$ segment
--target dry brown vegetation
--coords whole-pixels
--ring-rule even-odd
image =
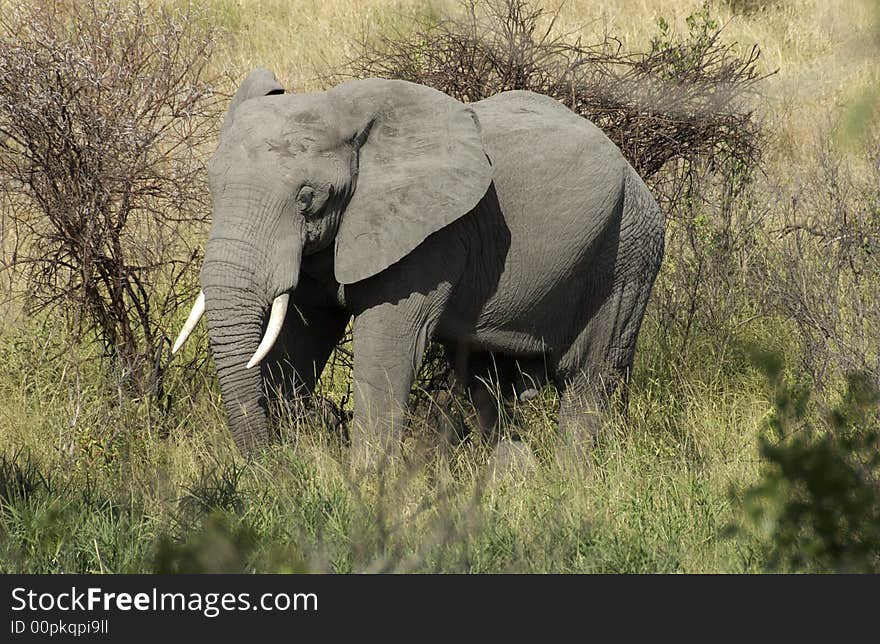
[[[0,269],[13,278],[13,293],[31,315],[50,308],[80,342],[93,337],[140,394],[158,385],[166,339],[161,320],[189,297],[192,269],[201,254],[188,241],[194,225],[209,219],[202,158],[215,139],[219,115],[218,80],[207,68],[215,42],[213,28],[195,13],[152,12],[137,4],[33,2],[12,6],[0,16],[0,169],[2,183],[4,246]]]
[[[618,39],[606,33],[599,42],[584,41],[580,35],[556,31],[560,14],[523,0],[466,0],[452,16],[423,16],[395,32],[365,38],[362,49],[342,69],[341,76],[398,78],[431,86],[465,102],[477,101],[508,90],[528,90],[551,96],[599,126],[619,147],[640,176],[648,180],[673,161],[686,170],[694,163],[751,167],[757,163],[760,146],[759,127],[753,116],[753,99],[763,75],[756,68],[761,53],[756,44],[745,56],[721,39],[722,33],[707,6],[689,17],[687,35],[678,39],[665,19],[658,25],[658,33],[643,51],[629,52]]]

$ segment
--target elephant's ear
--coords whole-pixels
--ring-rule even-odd
[[[464,215],[476,206],[492,182],[492,169],[483,147],[478,120],[474,112],[460,102],[437,90],[408,82],[370,79],[349,82],[330,90],[332,100],[347,103],[363,120],[355,144],[357,148],[357,168],[356,187],[344,214],[336,237],[335,276],[340,284],[350,284],[379,273],[408,254],[430,235]]]
[[[232,98],[222,126],[222,131],[226,131],[233,122],[236,109],[244,102],[249,99],[264,96],[284,93],[284,88],[280,85],[272,71],[264,68],[256,68],[247,75]]]

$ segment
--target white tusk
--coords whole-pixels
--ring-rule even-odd
[[[172,348],[172,355],[178,351],[190,335],[205,312],[205,296],[203,291],[200,291],[191,311],[183,327]]]
[[[248,369],[258,364],[272,348],[282,329],[287,310],[289,295],[287,292],[275,298],[272,305],[270,316],[264,336],[254,355],[247,364]]]

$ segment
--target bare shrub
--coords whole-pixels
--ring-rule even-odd
[[[666,208],[666,251],[663,266],[653,290],[644,327],[658,350],[653,358],[655,367],[676,370],[697,364],[718,368],[723,362],[724,354],[747,326],[771,311],[766,273],[770,242],[769,227],[770,209],[759,196],[760,187],[753,184],[748,169],[739,174],[731,170],[718,175],[703,164],[693,164],[679,188],[678,197]]]
[[[153,9],[144,2],[26,0],[5,8],[0,18],[0,175],[4,196],[4,244],[1,270],[14,271],[30,312],[52,307],[68,321],[79,339],[97,338],[128,380],[140,389],[155,385],[164,334],[161,321],[186,296],[191,267],[200,264],[184,233],[192,223],[204,221],[209,212],[200,147],[214,136],[218,113],[213,80],[207,66],[215,41],[211,25],[192,10]]]
[[[419,17],[409,29],[365,39],[343,73],[358,78],[374,76],[403,79],[435,87],[463,101],[476,101],[506,90],[530,90],[556,98],[581,115],[595,122],[622,150],[635,169],[645,178],[653,177],[665,164],[677,159],[711,159],[715,164],[753,165],[759,153],[759,128],[748,102],[762,76],[757,69],[759,51],[756,46],[745,56],[739,55],[733,44],[722,43],[720,25],[710,17],[707,4],[688,18],[689,32],[684,38],[676,36],[663,18],[649,51],[630,53],[610,34],[600,43],[584,44],[579,37],[557,33],[558,12],[550,12],[525,0],[462,0],[462,16]]]
[[[780,241],[778,260],[773,262],[774,273],[769,281],[776,311],[794,324],[802,344],[800,368],[807,373],[820,391],[842,373],[865,373],[880,387],[880,283],[877,278],[880,273],[880,150],[876,145],[861,170],[832,148],[827,137],[824,144],[818,146],[819,170],[797,183],[780,207],[783,227],[775,232]]]
[[[771,8],[779,6],[783,4],[782,0],[723,0],[723,4],[727,5],[733,13],[744,15],[751,15],[766,11]]]

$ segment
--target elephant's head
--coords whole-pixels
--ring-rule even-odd
[[[259,369],[253,368],[267,354],[281,329],[290,293],[296,290],[302,258],[333,245],[335,281],[346,286],[376,275],[416,248],[426,237],[473,209],[491,184],[491,167],[483,149],[476,115],[463,104],[436,90],[406,82],[374,79],[348,82],[323,93],[284,94],[270,71],[257,69],[248,76],[232,101],[209,172],[213,209],[213,221],[201,275],[203,292],[181,336],[185,336],[206,308],[211,344],[230,426],[238,445],[245,449],[265,442],[268,436],[266,405]]]

